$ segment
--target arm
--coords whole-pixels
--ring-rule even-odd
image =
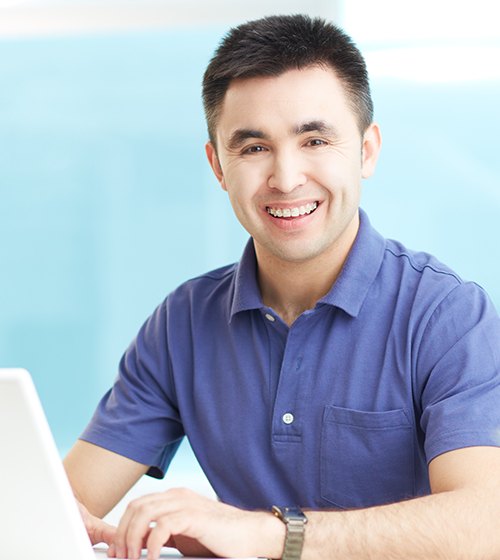
[[[444,558],[493,560],[500,557],[500,532],[497,527],[500,516],[500,448],[488,447],[473,447],[446,453],[434,459],[429,466],[433,495],[394,504],[352,511],[316,511],[307,513],[309,519],[302,558],[308,560],[323,558],[344,560],[402,558],[410,560],[428,560]],[[247,512],[204,498],[185,490],[176,490],[161,494],[154,494],[132,502],[120,523],[116,537],[116,556],[138,558],[143,540],[147,542],[151,558],[157,558],[161,545],[175,535],[187,536],[202,544],[215,554],[225,556],[263,556],[271,558],[281,558],[284,540],[284,525],[269,512]],[[150,529],[151,520],[156,522],[155,529]]]
[[[78,500],[82,504],[94,515],[101,517],[107,514],[139,479],[147,471],[148,467],[118,454],[82,440],[78,440],[64,460],[64,466],[74,493]]]
[[[500,533],[498,524],[500,517],[500,448],[488,447],[472,447],[446,453],[434,459],[429,467],[432,495],[395,504],[347,512],[313,512],[309,514],[310,521],[306,530],[306,540],[303,559],[318,558],[318,551],[331,550],[331,558],[357,559],[369,557],[374,560],[385,558],[428,559],[448,558],[461,559],[494,559],[500,557]]]
[[[115,529],[99,519],[108,513],[147,470],[148,467],[105,449],[79,439],[64,460],[64,466],[77,501],[88,532],[93,544],[104,542],[110,544],[114,537]]]

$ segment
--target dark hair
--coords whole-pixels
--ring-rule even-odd
[[[231,81],[238,78],[277,76],[291,69],[300,69],[315,65],[331,67],[343,84],[348,100],[358,120],[358,126],[362,134],[371,123],[373,118],[373,108],[366,65],[362,55],[350,37],[339,28],[323,19],[299,15],[272,16],[248,22],[230,30],[222,41],[208,65],[203,78],[203,101],[210,140],[215,144],[215,130],[224,98]]]

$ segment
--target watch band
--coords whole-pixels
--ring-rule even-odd
[[[307,522],[307,518],[303,512],[298,508],[294,507],[284,507],[272,506],[272,513],[284,523],[286,527],[286,534],[283,554],[281,560],[300,560],[304,541],[305,529],[305,525]]]

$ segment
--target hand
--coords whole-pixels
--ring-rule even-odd
[[[88,534],[91,541],[92,545],[104,542],[109,545],[113,544],[115,537],[116,529],[117,528],[103,521],[99,518],[91,514],[84,505],[77,501],[78,506]]]
[[[196,554],[247,557],[252,556],[281,557],[285,535],[285,526],[275,516],[267,512],[255,512],[242,510],[199,495],[187,489],[173,489],[166,492],[147,495],[130,503],[118,526],[110,557],[139,559],[142,547],[148,548],[148,560],[157,560],[163,545],[179,546],[181,551],[192,555]]]

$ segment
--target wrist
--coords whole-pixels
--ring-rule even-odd
[[[272,513],[285,525],[285,539],[283,553],[280,560],[301,560],[305,536],[305,529],[308,519],[301,509],[297,507],[285,507],[273,506]]]
[[[258,538],[259,542],[257,556],[272,559],[281,559],[283,554],[286,535],[286,526],[271,512],[258,512],[261,517],[261,530],[260,535]]]

